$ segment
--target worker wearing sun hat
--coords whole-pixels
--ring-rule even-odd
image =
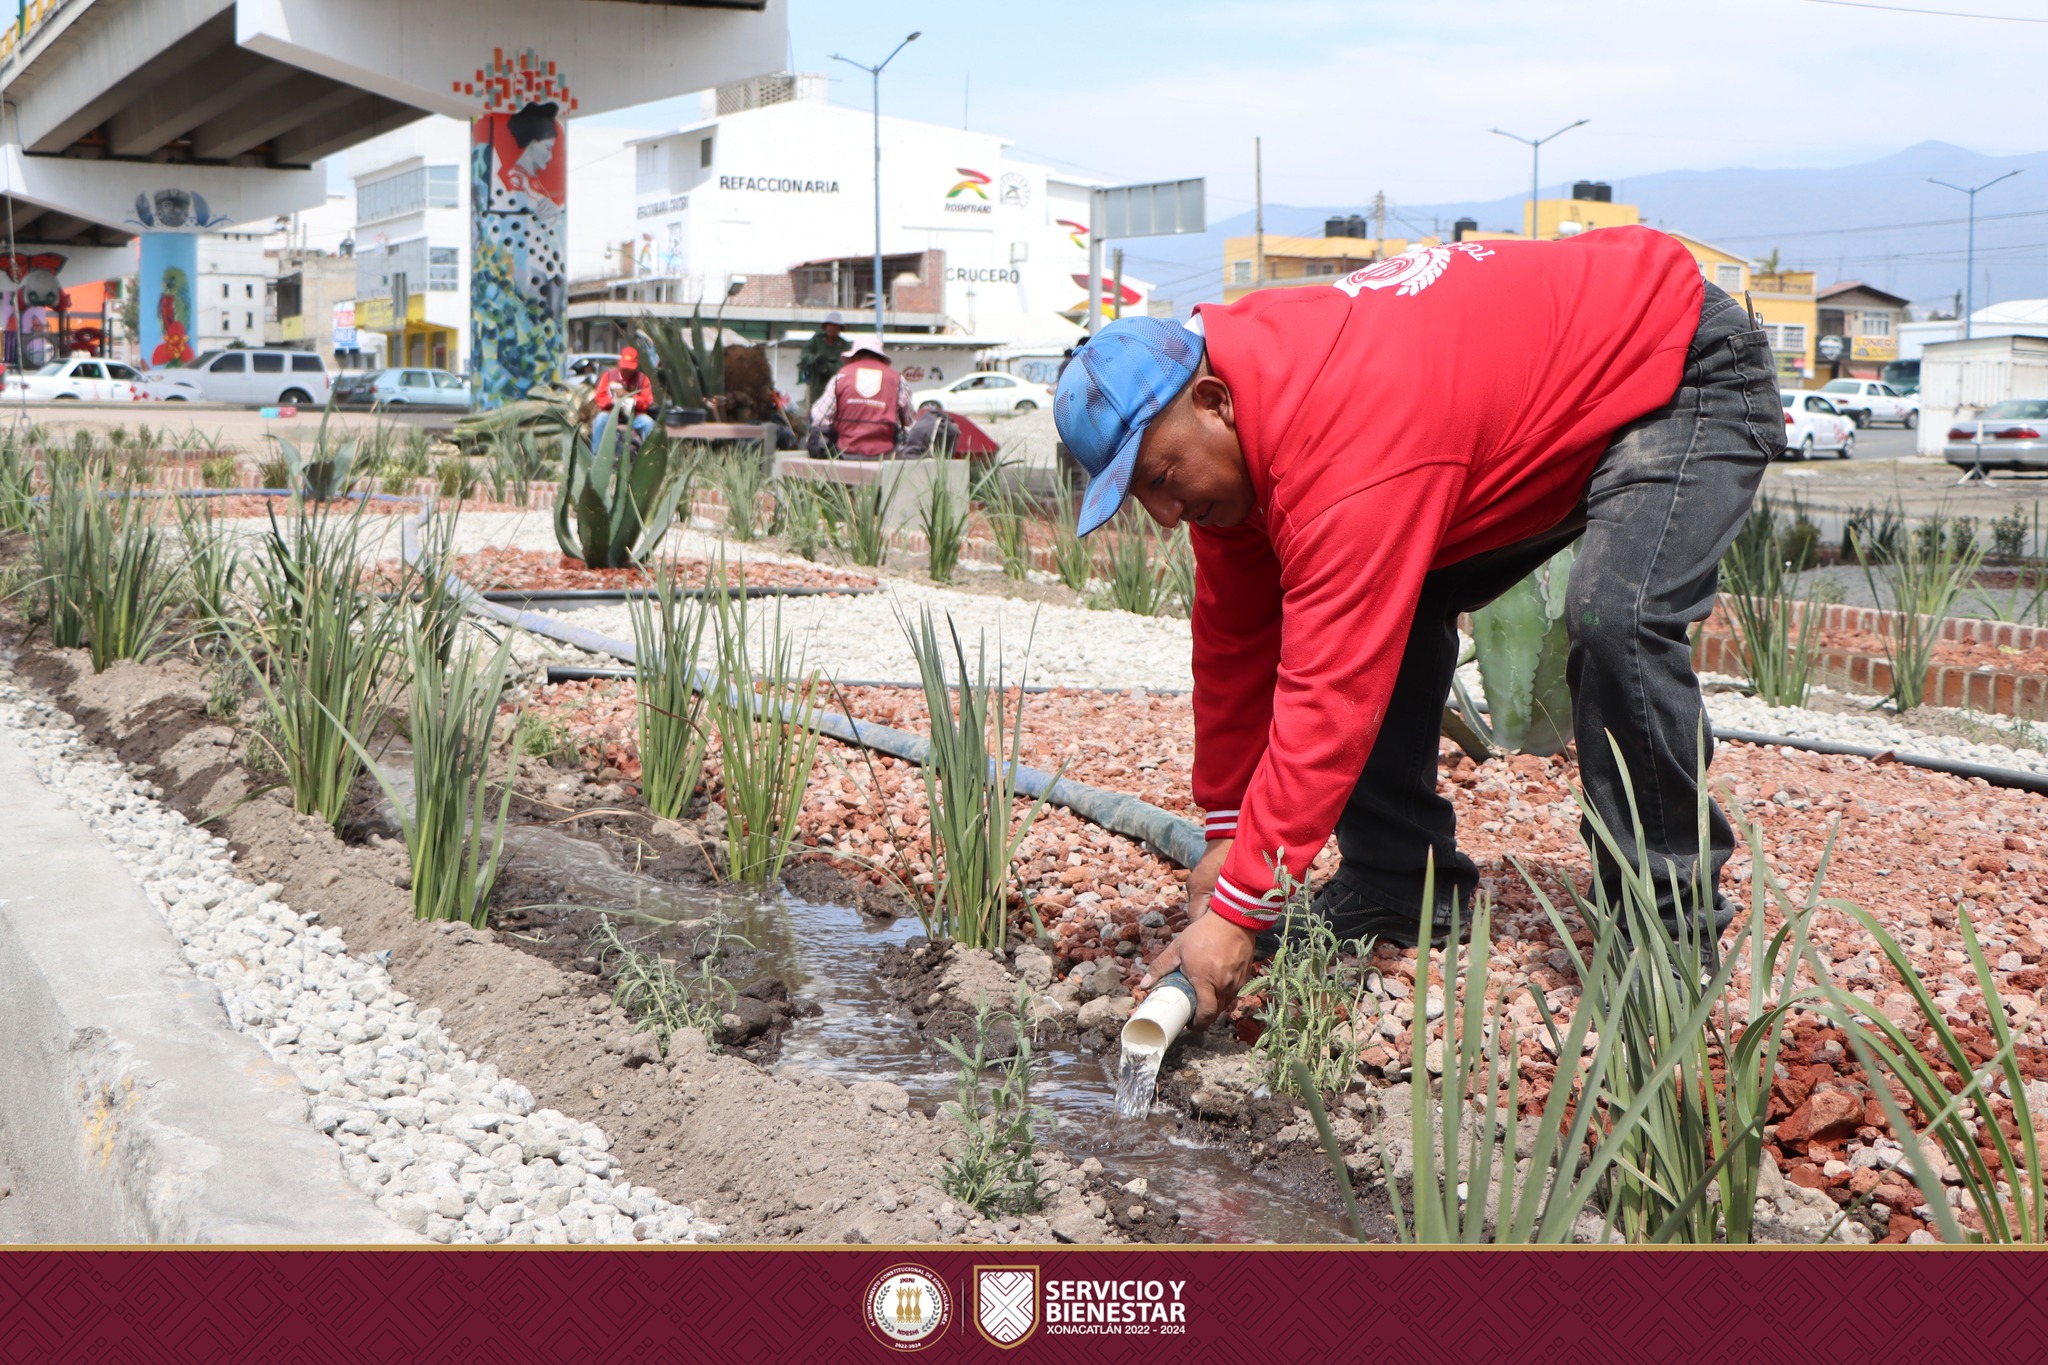
[[[879,337],[860,337],[853,342],[840,369],[810,412],[812,452],[819,455],[833,453],[853,459],[882,459],[894,455],[913,416],[908,385],[892,366]]]
[[[1470,900],[1478,869],[1456,846],[1454,808],[1437,792],[1439,721],[1459,655],[1458,615],[1488,603],[1573,540],[1581,543],[1566,598],[1580,781],[1621,851],[1596,854],[1596,875],[1609,884],[1646,856],[1660,886],[1713,886],[1733,846],[1727,820],[1707,801],[1708,847],[1700,847],[1702,707],[1686,630],[1713,607],[1717,561],[1747,514],[1765,463],[1784,447],[1773,361],[1762,333],[1674,239],[1647,228],[1614,228],[1559,241],[1427,245],[1316,288],[1261,290],[1227,307],[1204,304],[1189,323],[1141,317],[1111,323],[1082,348],[1059,381],[1053,410],[1063,443],[1090,478],[1078,525],[1083,534],[1105,525],[1129,495],[1163,526],[1188,524],[1197,565],[1193,623],[1194,800],[1206,810],[1207,850],[1188,878],[1190,926],[1151,964],[1154,975],[1179,966],[1197,985],[1199,1024],[1229,1006],[1248,975],[1257,934],[1276,930],[1288,881],[1303,882],[1334,829],[1343,864],[1318,890],[1314,912],[1340,936],[1416,943],[1425,880],[1434,879],[1440,931],[1452,896]],[[1668,929],[1722,927],[1728,914],[1716,895],[1709,926],[1691,898],[1662,905]]]
[[[651,433],[654,424],[650,413],[655,401],[650,377],[640,367],[637,348],[626,346],[621,349],[618,366],[605,370],[597,384],[595,398],[597,413],[592,425],[592,443],[594,448],[601,444],[617,403],[625,403],[625,410],[632,413],[630,420],[632,429],[642,441]]]

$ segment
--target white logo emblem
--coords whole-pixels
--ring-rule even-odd
[[[866,1294],[865,1314],[871,1332],[884,1344],[898,1351],[919,1351],[943,1331],[950,1317],[951,1304],[946,1288],[937,1275],[921,1265],[909,1263],[889,1267],[872,1281]]]
[[[1400,297],[1418,293],[1436,281],[1447,268],[1455,253],[1461,252],[1477,260],[1494,254],[1491,249],[1472,244],[1460,244],[1454,247],[1436,246],[1418,248],[1362,268],[1336,281],[1334,285],[1356,299],[1362,289],[1378,290],[1394,287]]]
[[[985,1339],[999,1348],[1008,1349],[1020,1344],[1033,1333],[1037,1324],[1037,1288],[1038,1268],[1034,1266],[975,1267],[976,1326]]]
[[[998,199],[1000,205],[1022,209],[1028,205],[1031,195],[1031,186],[1029,180],[1022,174],[1015,172],[1005,172],[1001,178]]]
[[[880,394],[882,386],[882,374],[880,370],[872,367],[860,367],[855,370],[855,392],[863,398],[873,399]]]

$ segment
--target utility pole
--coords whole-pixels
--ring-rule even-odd
[[[879,132],[879,76],[904,47],[921,36],[921,31],[913,31],[879,64],[870,66],[835,53],[830,57],[871,73],[872,82],[875,234],[873,275],[876,346],[882,345],[885,317],[882,242],[881,155]]]
[[[1972,337],[1972,315],[1974,311],[1974,236],[1975,198],[1979,192],[2020,173],[2018,168],[1972,188],[1968,188],[1928,177],[1928,182],[1966,194],[1968,201],[1968,229],[1965,282],[1965,298],[1963,307],[1964,339]]]
[[[1541,145],[1591,121],[1583,118],[1541,138],[1532,139],[1497,128],[1489,130],[1494,134],[1504,136],[1530,146],[1532,151],[1532,183],[1528,232],[1530,240],[1536,240],[1538,235],[1538,197],[1540,190],[1539,159]]]
[[[1255,136],[1255,245],[1256,261],[1254,275],[1254,288],[1263,288],[1265,263],[1264,243],[1262,172],[1262,139]]]
[[[1117,248],[1112,252],[1113,268],[1113,289],[1112,300],[1116,318],[1121,319],[1122,297],[1122,281],[1124,261],[1124,248]]]
[[[1384,257],[1384,227],[1386,215],[1386,199],[1383,191],[1376,191],[1372,207],[1372,211],[1375,222],[1375,239],[1374,258],[1376,262]]]

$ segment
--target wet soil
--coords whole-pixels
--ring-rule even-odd
[[[972,1218],[931,1182],[952,1125],[917,1107],[849,1085],[808,1068],[785,1066],[773,1074],[739,1056],[712,1052],[693,1030],[678,1034],[665,1058],[651,1050],[591,974],[559,968],[505,929],[422,923],[409,914],[403,847],[373,831],[359,845],[338,840],[324,823],[293,813],[283,791],[263,793],[240,761],[246,737],[205,715],[206,671],[187,659],[118,665],[95,676],[82,652],[32,648],[19,652],[15,667],[78,719],[90,736],[163,788],[165,802],[226,836],[246,878],[277,882],[285,899],[343,932],[357,951],[390,949],[393,981],[422,1005],[442,1009],[445,1026],[470,1054],[496,1063],[531,1088],[540,1104],[607,1129],[628,1175],[729,1229],[729,1240],[747,1242],[1054,1240],[1044,1218],[1004,1226]],[[1108,1238],[1107,1222],[1068,1227],[1080,1239]],[[1055,1156],[1047,1156],[1047,1179],[1080,1178]]]

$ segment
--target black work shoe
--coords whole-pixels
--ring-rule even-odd
[[[1368,939],[1414,949],[1421,937],[1420,915],[1415,911],[1391,910],[1377,904],[1356,888],[1334,877],[1320,888],[1313,903],[1313,915],[1327,923],[1340,943]],[[1451,923],[1450,897],[1441,895],[1433,920],[1432,943],[1441,947],[1449,942]],[[1255,954],[1270,957],[1280,942],[1280,924],[1261,931],[1255,941]],[[1461,925],[1461,935],[1469,935],[1469,921]],[[1297,923],[1295,932],[1303,932],[1306,927]]]

